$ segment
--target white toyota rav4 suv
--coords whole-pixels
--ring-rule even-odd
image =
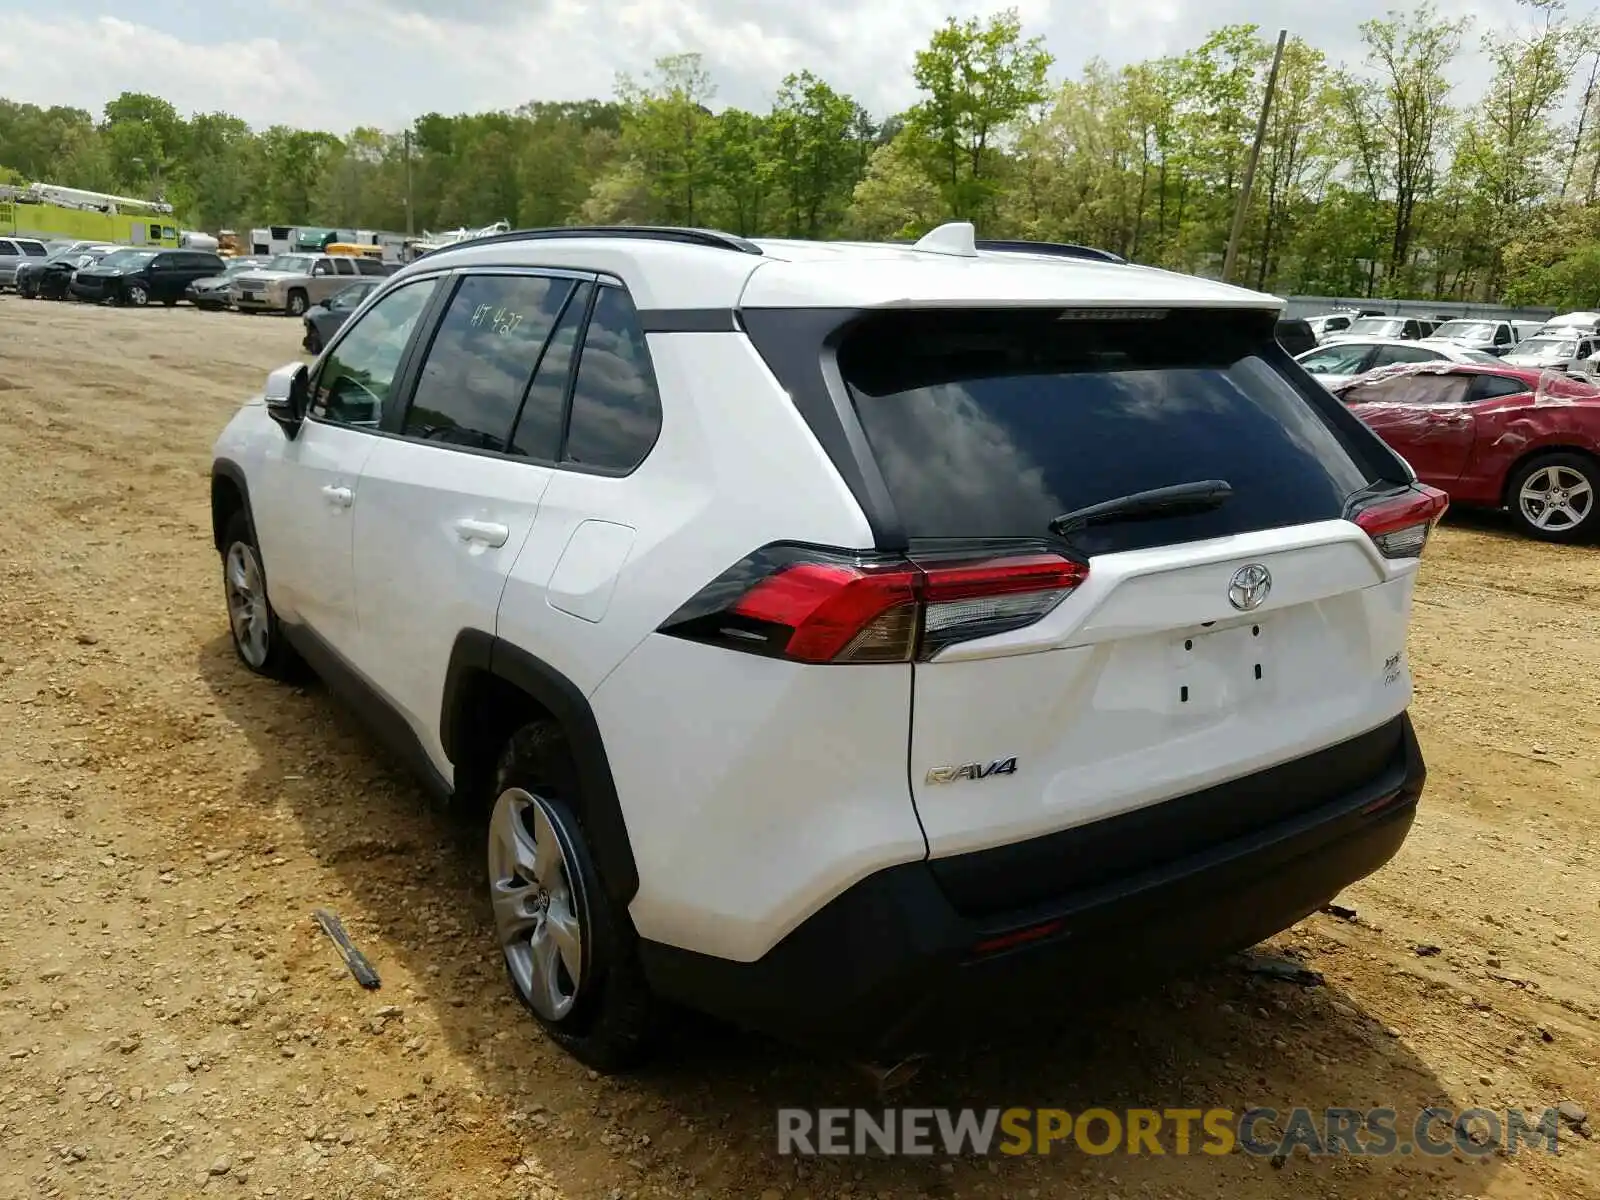
[[[602,1069],[636,1061],[665,1001],[868,1058],[907,1052],[953,1019],[1015,1007],[1034,983],[1055,1007],[1074,985],[1140,978],[1249,945],[1290,925],[1389,860],[1409,832],[1425,771],[1408,718],[1407,623],[1420,554],[1446,504],[1273,340],[1278,299],[1062,246],[983,242],[958,222],[909,245],[753,241],[705,230],[602,227],[490,235],[428,256],[394,275],[352,315],[314,364],[281,367],[216,442],[211,506],[233,636],[245,666],[275,678],[307,663],[437,792],[487,814],[487,891],[513,989],[561,1046]]]

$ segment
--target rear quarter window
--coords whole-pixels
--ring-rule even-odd
[[[1072,537],[1087,554],[1123,550],[1340,518],[1350,496],[1376,478],[1359,430],[1341,429],[1284,375],[1271,314],[1175,313],[1161,320],[1060,320],[1057,313],[990,312],[888,313],[859,321],[840,346],[838,364],[908,536],[917,540],[1046,538],[1051,519],[1069,511],[1143,490],[1214,479],[1226,480],[1235,491],[1231,500],[1211,512],[1095,527]]]

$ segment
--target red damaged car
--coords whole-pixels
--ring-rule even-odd
[[[1334,385],[1331,390],[1410,464],[1421,481],[1446,492],[1454,504],[1508,509],[1519,526],[1532,537],[1554,542],[1582,542],[1600,536],[1600,387],[1590,381],[1532,369],[1429,362],[1383,368]]]

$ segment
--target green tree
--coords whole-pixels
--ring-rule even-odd
[[[783,194],[783,229],[789,236],[821,237],[836,231],[842,222],[855,186],[865,169],[875,131],[869,116],[853,99],[838,92],[807,70],[787,76],[780,86],[769,121],[772,167]]]
[[[143,93],[125,92],[105,105],[102,127],[116,178],[129,191],[159,194],[172,178],[175,166],[182,167],[187,160],[187,125],[171,103],[159,97]]]
[[[1489,293],[1497,292],[1503,275],[1503,254],[1499,252],[1526,222],[1536,201],[1550,197],[1557,189],[1557,157],[1561,141],[1555,115],[1571,84],[1573,71],[1591,36],[1566,18],[1564,0],[1518,0],[1531,17],[1530,26],[1507,33],[1491,31],[1483,39],[1495,72],[1484,96],[1464,123],[1456,166],[1462,178],[1483,202],[1484,226],[1477,232],[1496,252],[1491,254],[1485,285]]]
[[[641,165],[663,221],[693,227],[704,214],[714,182],[714,118],[709,106],[716,90],[698,54],[688,53],[662,57],[642,84],[620,76],[616,91],[626,110],[622,122],[622,150]]]
[[[1018,11],[1009,8],[981,23],[976,17],[960,23],[951,17],[933,36],[928,47],[916,53],[912,77],[924,97],[907,114],[906,125],[918,162],[939,188],[949,215],[958,218],[980,218],[990,211],[1003,178],[1005,138],[1012,128],[1048,97],[1046,77],[1053,58],[1038,37],[1023,39]]]
[[[708,154],[719,222],[741,236],[763,233],[775,171],[770,152],[770,119],[731,107],[717,117],[713,126]]]
[[[854,190],[848,223],[858,236],[868,239],[918,238],[941,222],[948,211],[943,193],[925,170],[912,134],[908,130],[874,151],[865,176]]]
[[[1382,195],[1390,206],[1387,270],[1390,290],[1400,295],[1413,284],[1406,274],[1419,230],[1419,213],[1438,183],[1440,158],[1455,115],[1449,99],[1452,88],[1447,73],[1459,50],[1471,19],[1443,19],[1431,3],[1424,3],[1410,12],[1364,22],[1360,27],[1373,77],[1368,85],[1344,89],[1347,120],[1362,127],[1356,135],[1371,157],[1365,165],[1374,199]]]

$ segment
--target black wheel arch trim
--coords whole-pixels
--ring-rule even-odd
[[[214,545],[219,554],[223,551],[222,539],[227,522],[218,520],[217,487],[219,480],[225,480],[236,488],[242,500],[242,510],[253,537],[255,533],[249,487],[243,468],[230,459],[220,458],[213,461],[211,476],[211,505]]]
[[[563,728],[582,787],[582,817],[608,895],[624,912],[638,889],[638,873],[602,735],[588,699],[576,685],[556,668],[513,644],[481,630],[465,629],[458,634],[447,669],[440,720],[440,739],[445,753],[460,773],[459,757],[471,741],[465,724],[470,715],[464,702],[474,674],[486,674],[514,687],[551,713]]]

